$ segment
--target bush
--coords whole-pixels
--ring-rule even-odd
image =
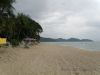
[[[19,45],[19,41],[15,39],[12,39],[10,42],[13,48],[14,47],[15,47]]]

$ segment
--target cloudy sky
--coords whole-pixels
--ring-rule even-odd
[[[44,30],[44,32],[40,35],[44,37],[61,38],[68,38],[73,37],[82,38],[86,38],[95,40],[99,40],[100,41],[100,10],[100,0],[17,0],[15,5],[13,6],[16,8],[16,12],[21,12],[25,13],[25,14],[30,16],[31,18],[35,20],[41,24]]]

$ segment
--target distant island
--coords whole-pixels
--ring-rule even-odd
[[[56,39],[50,38],[41,37],[40,41],[43,42],[93,42],[93,40],[88,39],[84,39],[72,38],[66,39],[60,38]]]

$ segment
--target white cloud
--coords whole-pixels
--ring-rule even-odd
[[[30,15],[33,19],[37,20],[42,26],[44,30],[44,33],[43,31],[42,36],[49,37],[57,38],[61,37],[64,38],[71,37],[88,38],[92,39],[99,40],[100,36],[97,35],[100,33],[99,29],[100,25],[100,1],[98,0],[18,0],[18,2],[15,6],[15,7],[17,10],[18,11],[23,12]]]

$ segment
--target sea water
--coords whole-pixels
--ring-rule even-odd
[[[88,50],[93,51],[100,51],[100,42],[43,42],[45,43],[58,45],[67,46],[71,46],[77,48]]]

